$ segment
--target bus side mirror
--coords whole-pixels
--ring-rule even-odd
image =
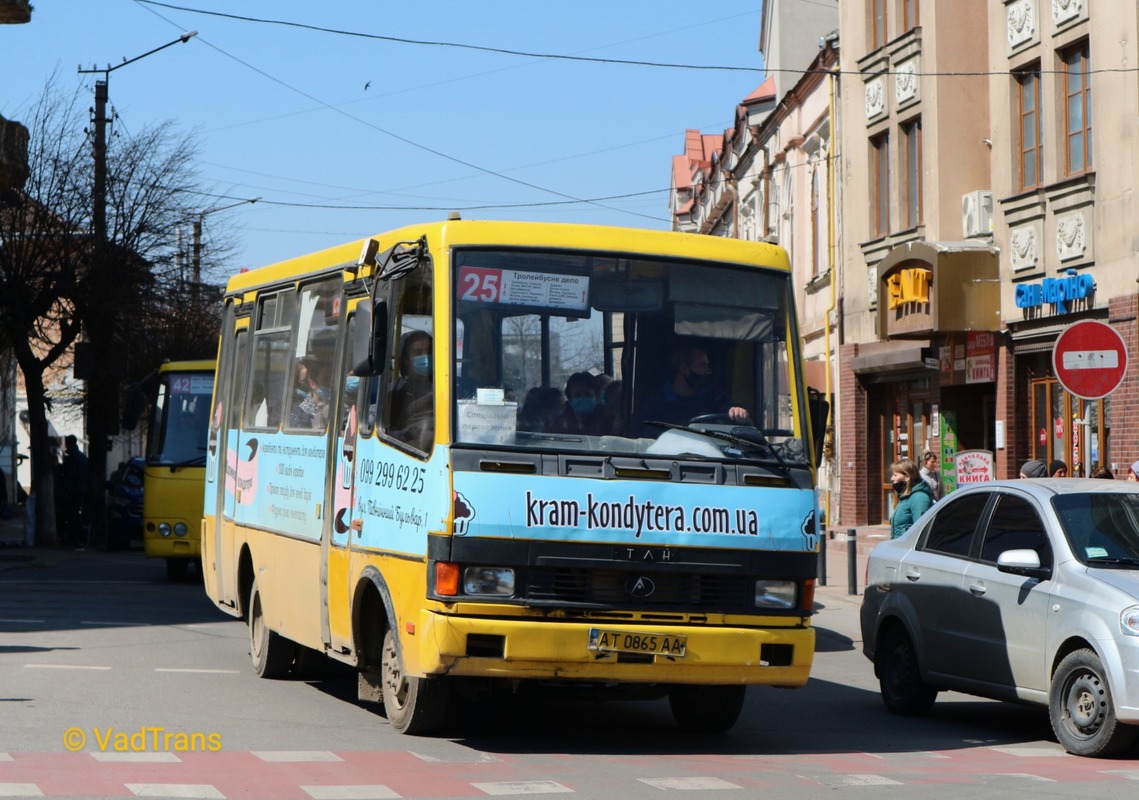
[[[830,405],[827,399],[817,390],[809,389],[808,394],[808,404],[811,421],[811,427],[813,442],[817,465],[822,463],[827,423]]]
[[[360,303],[357,308],[351,344],[352,350],[352,373],[359,377],[368,377],[383,373],[388,318],[386,301],[380,300],[372,307],[366,302]]]

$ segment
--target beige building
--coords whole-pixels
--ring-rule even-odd
[[[941,459],[943,488],[990,476],[1015,477],[1025,459],[1059,460],[1081,475],[1097,463],[1125,465],[1139,456],[1139,437],[1128,411],[1139,392],[1134,366],[1109,343],[1084,346],[1117,364],[1123,385],[1101,400],[1102,381],[1086,387],[1089,370],[1059,373],[1052,362],[1058,336],[1079,320],[1107,321],[1122,334],[1126,350],[1136,354],[1136,217],[1133,213],[1139,97],[1136,5],[1093,6],[1086,0],[868,0],[841,4],[842,269],[839,428],[836,461],[841,481],[840,525],[884,522],[893,508],[887,468],[892,460],[933,450]]]
[[[687,130],[683,154],[673,157],[670,203],[675,230],[777,243],[789,250],[809,385],[823,395],[833,396],[838,386],[834,367],[839,333],[834,312],[840,290],[835,267],[840,232],[836,215],[837,173],[832,168],[834,159],[832,114],[838,99],[838,45],[834,32],[838,21],[837,2],[813,3],[800,0],[765,1],[759,47],[771,76],[737,105],[733,128],[713,134]],[[833,476],[829,445],[820,474],[820,486],[829,490]],[[830,519],[829,491],[824,494],[823,507]]]

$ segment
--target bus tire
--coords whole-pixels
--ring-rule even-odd
[[[446,721],[450,703],[450,688],[443,678],[432,679],[409,677],[404,670],[394,631],[389,627],[385,632],[383,643],[381,663],[383,705],[390,726],[398,732],[410,735],[426,735],[437,731]]]
[[[256,578],[250,591],[249,614],[250,651],[255,672],[260,678],[272,679],[285,677],[291,669],[295,653],[295,646],[287,639],[269,628],[265,620],[258,584]]]
[[[742,711],[746,693],[746,685],[704,686],[679,685],[669,691],[669,704],[675,720],[685,732],[700,734],[715,734],[724,733],[735,725]]]

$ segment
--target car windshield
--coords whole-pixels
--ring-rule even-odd
[[[1076,557],[1087,566],[1106,566],[1139,567],[1139,494],[1123,493],[1097,493],[1062,493],[1053,498],[1052,504],[1061,522],[1066,537]]]
[[[675,261],[600,253],[542,252],[519,250],[465,250],[455,253],[455,346],[456,442],[514,449],[600,451],[610,454],[655,455],[800,465],[807,461],[803,404],[789,361],[798,346],[785,273],[718,264]]]

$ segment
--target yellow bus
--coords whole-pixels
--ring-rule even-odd
[[[183,580],[191,563],[200,563],[201,510],[203,505],[207,434],[210,404],[214,382],[215,362],[210,360],[165,362],[159,367],[157,389],[148,420],[143,493],[143,528],[144,552],[149,557],[165,559],[168,579]]]
[[[787,255],[776,246],[706,236],[606,227],[451,219],[393,231],[234,276],[226,288],[216,387],[210,420],[202,542],[205,590],[222,610],[248,620],[253,668],[262,677],[285,677],[315,651],[357,668],[360,699],[382,703],[389,723],[400,732],[426,735],[445,725],[451,698],[472,692],[573,689],[668,700],[679,726],[694,731],[724,731],[736,723],[748,684],[799,687],[807,681],[814,654],[813,599],[818,544],[815,462],[823,405],[810,400],[805,386]]]

